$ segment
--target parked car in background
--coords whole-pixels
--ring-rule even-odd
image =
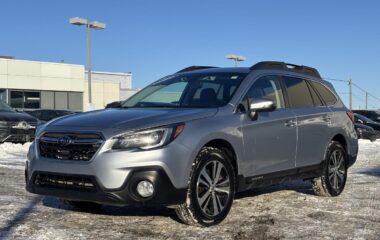
[[[357,135],[359,139],[367,139],[373,142],[374,141],[380,137],[379,132],[375,130],[371,127],[363,124],[357,123],[355,123],[355,128]]]
[[[24,112],[40,120],[40,121],[47,122],[58,117],[65,116],[65,115],[74,114],[75,112],[64,110],[53,110],[45,109],[42,109],[38,110],[25,110]]]
[[[359,114],[368,118],[376,122],[380,122],[380,111],[378,110],[353,110],[353,112]]]
[[[35,130],[39,122],[36,118],[29,115],[25,113],[15,111],[4,102],[0,101],[0,143],[8,142],[17,143],[23,143],[33,141],[35,136]]]
[[[25,172],[27,190],[32,193],[59,197],[78,208],[99,204],[124,206],[130,204],[176,206],[177,217],[186,224],[208,226],[220,223],[228,214],[233,202],[235,193],[292,179],[309,180],[316,195],[334,197],[341,194],[346,184],[348,168],[355,163],[358,151],[358,142],[354,127],[352,113],[344,105],[330,83],[323,80],[315,68],[277,62],[260,62],[249,68],[189,67],[153,83],[123,102],[121,107],[83,113],[54,120],[38,128],[36,141],[30,146]]]
[[[380,131],[380,123],[374,121],[362,115],[355,113],[354,114],[354,122],[356,123],[365,125],[371,127],[376,131]]]

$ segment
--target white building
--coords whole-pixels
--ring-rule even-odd
[[[87,74],[83,65],[74,64],[43,62],[22,60],[18,60],[11,58],[0,58],[0,100],[7,102],[12,107],[18,109],[59,109],[77,111],[87,110],[88,104],[88,87]],[[92,98],[96,109],[104,108],[105,105],[114,101],[124,100],[126,96],[130,96],[125,92],[136,92],[132,87],[132,73],[124,73],[100,72],[94,71],[92,74]]]
[[[128,98],[136,92],[136,90],[132,89],[132,73],[112,72],[108,72],[92,71],[92,84],[93,102],[96,108],[101,108],[111,102],[117,101],[124,100]],[[88,76],[86,70],[85,75],[85,85],[89,84],[88,83]],[[87,90],[84,93],[84,101],[88,100]]]

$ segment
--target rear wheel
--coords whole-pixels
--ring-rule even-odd
[[[328,196],[332,197],[340,195],[343,190],[344,189],[347,177],[347,155],[344,147],[338,142],[332,141],[327,150],[326,156],[325,163],[322,176],[312,179],[312,187],[315,193],[316,194],[322,196]]]
[[[190,178],[186,202],[177,207],[176,212],[181,221],[186,224],[193,225],[208,226],[217,224],[224,220],[231,208],[235,191],[235,177],[233,167],[225,153],[219,149],[210,147],[204,147],[198,155],[194,164]]]

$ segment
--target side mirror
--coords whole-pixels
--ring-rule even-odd
[[[254,99],[250,99],[248,100],[249,104],[249,115],[253,121],[254,120],[257,118],[257,112],[270,112],[275,110],[276,109],[276,105],[272,100],[262,99],[258,99],[252,100]]]
[[[106,110],[108,108],[120,108],[122,106],[122,102],[120,101],[116,101],[111,103],[110,103],[105,106]]]

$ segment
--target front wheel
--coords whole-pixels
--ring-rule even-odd
[[[338,142],[332,141],[327,150],[325,162],[322,176],[312,179],[312,186],[315,194],[322,196],[327,196],[332,197],[340,195],[344,188],[346,183],[347,175],[347,166],[348,158],[344,147]]]
[[[181,221],[186,224],[193,225],[208,226],[217,224],[224,220],[231,208],[235,191],[235,176],[233,167],[226,154],[220,149],[209,147],[202,148],[195,161],[191,174],[188,189],[187,198],[185,203],[178,206],[176,212]]]

